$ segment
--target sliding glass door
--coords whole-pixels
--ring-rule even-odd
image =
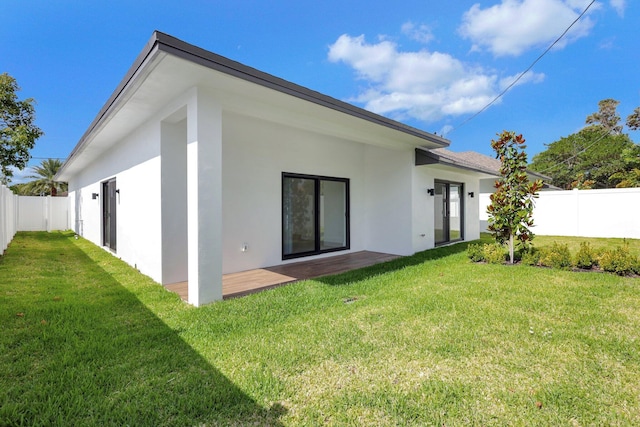
[[[435,181],[435,192],[434,215],[435,223],[434,232],[436,245],[461,240],[463,239],[463,226],[464,222],[463,209],[463,184],[443,181]]]
[[[283,173],[282,182],[282,235],[282,249],[283,259],[299,257],[340,250],[349,249],[349,179],[334,178]]]

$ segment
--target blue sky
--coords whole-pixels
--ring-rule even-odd
[[[430,132],[445,133],[455,151],[472,150],[491,155],[490,140],[503,129],[517,131],[527,138],[529,159],[546,145],[583,127],[586,116],[596,111],[599,99],[614,98],[621,102],[618,110],[623,119],[640,105],[640,33],[637,29],[640,3],[626,0],[598,0],[557,46],[545,55],[527,75],[501,99],[477,117],[468,120],[525,69],[570,25],[591,0],[401,1],[219,1],[99,1],[3,0],[3,23],[0,27],[0,70],[15,77],[22,89],[19,96],[36,98],[37,124],[46,132],[34,148],[31,166],[48,157],[66,158],[156,29],[250,66]],[[26,172],[16,172],[13,182],[19,182]],[[632,140],[640,143],[640,132],[632,132]]]

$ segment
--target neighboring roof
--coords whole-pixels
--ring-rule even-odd
[[[409,136],[428,148],[449,146],[449,141],[441,137],[387,118],[339,100],[239,63],[185,42],[156,30],[123,79],[90,125],[57,174],[58,179],[69,175],[69,165],[90,145],[92,140],[107,124],[112,117],[119,111],[144,83],[165,57],[169,56],[182,59],[218,72],[324,107]],[[104,149],[104,143],[100,148]]]
[[[439,163],[479,172],[486,173],[491,175],[498,176],[501,165],[499,160],[474,151],[455,152],[442,148],[427,150],[416,150],[420,152],[416,157],[416,164],[432,164]],[[532,177],[546,181],[551,181],[550,177],[528,170],[526,171]]]

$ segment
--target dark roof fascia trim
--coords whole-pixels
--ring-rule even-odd
[[[229,59],[183,41],[167,34],[155,31],[154,36],[158,41],[161,50],[181,58],[224,73],[316,104],[408,134],[431,142],[441,147],[449,146],[450,141],[438,136],[387,118],[296,84]]]
[[[498,176],[495,171],[490,170],[477,167],[474,167],[457,162],[452,161],[449,159],[422,148],[416,148],[415,166],[434,164],[441,164],[467,170],[486,174],[494,176]]]
[[[494,171],[489,169],[466,165],[462,163],[454,161],[448,158],[439,155],[425,148],[416,148],[416,157],[415,162],[416,166],[441,163],[439,164],[445,164],[478,172],[489,174],[495,176],[499,176],[499,171]],[[552,178],[548,176],[526,169],[527,174],[548,183]]]
[[[63,175],[67,166],[85,147],[92,133],[101,125],[123,93],[138,73],[143,71],[148,59],[153,57],[161,51],[195,63],[281,92],[380,125],[426,140],[441,147],[449,147],[450,141],[446,139],[384,117],[320,93],[271,75],[190,44],[167,34],[155,30],[154,33],[110,97],[101,109],[70,154],[56,175],[56,177]]]
[[[137,73],[141,71],[148,58],[153,58],[158,51],[157,39],[154,34],[145,46],[114,91],[92,122],[57,173],[56,177],[64,173],[67,165],[77,155],[82,152],[88,142],[90,136],[102,123],[106,118],[108,114],[126,89],[130,84]]]

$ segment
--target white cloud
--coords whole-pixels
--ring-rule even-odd
[[[417,25],[412,22],[406,22],[401,28],[402,33],[406,35],[410,38],[421,43],[425,44],[431,41],[434,37],[431,30],[428,26],[423,24]]]
[[[512,82],[515,77],[501,78],[496,72],[467,64],[448,54],[423,50],[415,52],[401,52],[396,44],[385,40],[372,44],[366,42],[364,36],[352,37],[346,34],[339,37],[334,44],[330,46],[328,57],[331,62],[343,62],[353,68],[360,79],[366,82],[368,87],[354,100],[363,104],[366,109],[381,114],[389,115],[397,119],[403,119],[408,117],[430,122],[440,119],[447,115],[458,115],[477,112],[492,100],[505,86],[505,81]],[[544,78],[543,74],[529,73],[520,83],[540,81]]]
[[[28,182],[34,179],[29,177],[35,175],[35,171],[31,167],[27,167],[22,170],[20,170],[12,166],[8,167],[13,171],[13,175],[10,179],[10,185],[13,185]]]
[[[610,4],[613,9],[614,7],[614,9],[621,18],[622,16],[623,18],[626,7],[626,0],[610,0]]]
[[[444,125],[437,134],[445,136],[455,128],[451,125]]]
[[[558,38],[579,15],[590,2],[589,0],[502,0],[501,3],[484,9],[478,4],[473,5],[463,16],[463,22],[458,31],[463,37],[472,41],[474,50],[488,50],[496,56],[519,55],[529,49],[548,45]],[[588,35],[595,23],[586,14],[572,28],[555,47],[561,48],[578,39]],[[591,10],[600,6],[596,2]],[[612,2],[624,2],[624,0],[612,0]]]

